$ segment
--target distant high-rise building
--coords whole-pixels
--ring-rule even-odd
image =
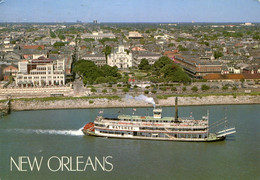
[[[97,24],[98,23],[97,20],[93,20],[93,24]]]
[[[81,24],[83,22],[79,20],[76,21],[77,24]]]

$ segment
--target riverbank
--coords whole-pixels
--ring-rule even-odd
[[[109,97],[92,97],[70,98],[45,98],[47,99],[42,98],[36,99],[38,98],[28,99],[13,99],[11,103],[11,108],[16,111],[27,110],[36,110],[59,109],[68,109],[91,108],[99,108],[122,107],[152,107],[153,105],[140,100],[130,99],[121,98],[117,96]],[[215,96],[210,96],[178,97],[178,105],[182,106],[201,105],[214,105],[237,104],[260,104],[260,96],[256,95],[236,95],[238,96],[230,95],[221,95]],[[166,97],[164,98],[160,98],[156,99],[156,106],[175,106],[175,97]],[[3,107],[4,102],[0,102]]]

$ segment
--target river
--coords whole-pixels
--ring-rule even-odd
[[[10,115],[0,119],[0,180],[19,179],[229,179],[260,179],[260,133],[259,129],[260,125],[260,105],[220,105],[218,106],[191,106],[179,107],[179,116],[182,117],[194,116],[195,119],[199,119],[209,111],[211,124],[219,120],[224,118],[226,113],[231,127],[235,126],[237,133],[228,137],[225,141],[208,143],[156,141],[140,140],[115,139],[84,136],[79,129],[87,122],[93,121],[101,109],[106,114],[117,114],[119,113],[132,114],[132,108],[86,109],[57,110],[23,111],[12,112]],[[137,108],[135,114],[146,115],[152,114],[152,108]],[[174,111],[173,107],[163,107],[163,116],[174,116]],[[32,170],[32,163],[35,157],[38,163],[38,170],[34,164]]]

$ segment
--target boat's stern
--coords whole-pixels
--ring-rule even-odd
[[[90,122],[88,123],[83,127],[82,132],[86,135],[95,135],[95,131],[94,124],[93,122]]]

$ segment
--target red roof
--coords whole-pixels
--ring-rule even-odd
[[[254,74],[244,73],[243,76],[244,74],[244,79],[260,79],[260,74]]]
[[[43,45],[26,45],[22,47],[25,49],[38,49],[39,48],[43,49],[46,47]]]
[[[224,75],[220,74],[208,74],[203,77],[203,78],[207,80],[214,80],[229,79],[239,79],[237,80],[242,79],[244,78],[243,74],[222,74]]]
[[[32,63],[49,63],[53,61],[54,60],[46,58],[43,56],[38,57],[40,58],[34,59],[33,58]]]
[[[11,65],[8,66],[3,69],[4,74],[6,72],[17,72],[18,70],[19,69]]]
[[[260,74],[249,74],[245,73],[243,74],[222,74],[224,75],[220,74],[208,74],[203,77],[204,79],[209,80],[217,80],[230,79],[232,80],[233,78],[233,80],[237,79],[235,80],[244,79],[260,79]]]
[[[135,82],[135,79],[133,79],[129,78],[128,81],[129,82]]]
[[[145,49],[138,47],[134,47],[133,46],[132,51],[147,51]]]
[[[178,52],[177,48],[176,50],[169,51],[165,51],[164,54],[164,56],[169,56],[167,57],[172,56],[173,56],[177,54]]]

